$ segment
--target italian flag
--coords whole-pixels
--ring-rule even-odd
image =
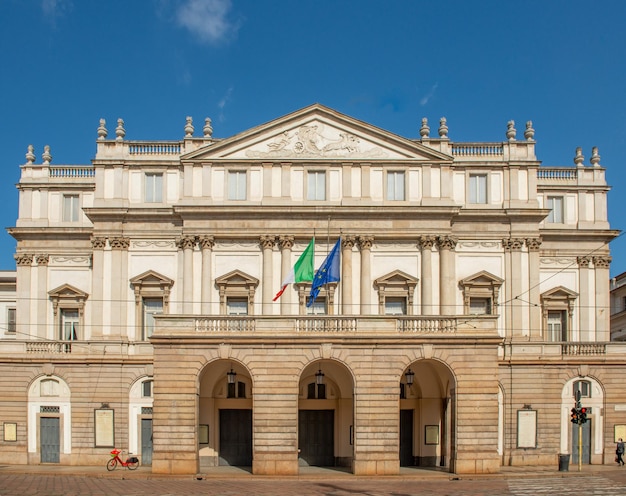
[[[282,283],[281,288],[273,299],[274,302],[281,296],[289,284],[302,282],[305,281],[313,281],[314,277],[314,250],[315,238],[313,238],[296,262],[291,271]]]

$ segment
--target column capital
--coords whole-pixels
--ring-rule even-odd
[[[540,248],[542,243],[542,239],[540,237],[538,238],[527,238],[526,241],[526,246],[528,247],[529,251],[539,251]]]
[[[272,235],[261,235],[259,240],[260,244],[263,249],[273,249],[274,246],[276,242],[276,236]]]
[[[110,245],[113,250],[124,250],[129,248],[130,244],[130,239],[126,237],[116,237],[111,239],[110,240]]]
[[[18,254],[14,255],[14,259],[16,260],[16,264],[19,266],[28,266],[32,265],[33,259],[34,254],[29,254],[21,253],[23,254]]]
[[[594,266],[597,268],[606,268],[608,269],[612,260],[613,259],[609,256],[595,256],[591,259],[593,259]]]
[[[449,250],[453,251],[455,248],[458,241],[455,237],[449,236],[437,236],[437,243],[440,250]]]
[[[372,247],[374,239],[374,237],[370,235],[365,235],[361,236],[358,236],[358,240],[359,248],[362,250],[370,250]]]
[[[185,236],[181,238],[180,238],[178,242],[179,249],[180,248],[184,250],[190,249],[192,250],[195,246],[196,242],[196,237],[194,236]]]
[[[352,249],[355,245],[356,241],[356,237],[351,235],[345,235],[347,236],[342,236],[342,240],[341,245],[342,245],[342,249]]]
[[[426,235],[425,235],[418,237],[417,244],[421,249],[432,249],[434,245],[438,242],[436,236]]]
[[[42,265],[40,266],[48,265],[49,261],[49,255],[47,254],[36,254],[35,258],[37,265]]]
[[[502,244],[505,251],[521,251],[524,245],[524,239],[520,238],[506,238],[502,240]]]
[[[278,237],[278,241],[280,245],[281,249],[290,249],[293,247],[294,241],[294,236],[288,235],[281,235]]]
[[[91,243],[92,249],[104,250],[103,249],[107,247],[106,246],[106,241],[107,241],[105,237],[92,237],[91,239]]]
[[[205,235],[207,236],[200,236],[198,239],[199,244],[202,249],[211,249],[214,247],[215,241],[214,236],[210,235]]]
[[[588,256],[579,256],[581,257],[577,257],[577,262],[580,268],[589,268],[590,264],[592,260],[592,257]]]

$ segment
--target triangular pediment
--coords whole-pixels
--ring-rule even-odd
[[[175,281],[162,275],[152,270],[149,270],[141,274],[130,279],[131,286],[152,287],[171,287]]]
[[[374,283],[375,287],[384,286],[414,286],[418,283],[418,279],[402,271],[398,270],[395,270],[375,280]]]
[[[250,286],[255,287],[259,285],[259,280],[239,270],[235,270],[217,278],[216,278],[215,282],[217,286]]]
[[[64,284],[48,292],[49,296],[53,298],[72,299],[79,300],[83,300],[87,298],[88,294],[68,284]]]
[[[289,161],[342,159],[357,160],[401,160],[422,161],[430,163],[452,162],[452,157],[415,142],[340,113],[319,104],[315,104],[308,107],[218,142],[206,146],[181,157],[181,161],[250,160],[285,160]]]
[[[559,299],[564,300],[576,299],[579,294],[562,286],[558,286],[547,291],[541,294],[541,298],[545,300],[550,299],[555,300]]]
[[[460,286],[485,286],[500,287],[504,281],[500,278],[492,274],[487,271],[481,271],[460,281]]]

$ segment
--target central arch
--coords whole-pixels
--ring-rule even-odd
[[[455,430],[454,425],[455,379],[449,367],[440,361],[429,359],[423,359],[412,363],[403,373],[400,384],[399,421],[399,451],[400,465],[404,467],[439,467],[451,470],[451,460],[453,452]]]
[[[353,394],[354,386],[352,375],[346,366],[334,360],[324,359],[312,362],[304,368],[299,381],[298,410],[298,463],[300,467],[313,466],[352,467],[354,456],[353,444],[354,406]]]

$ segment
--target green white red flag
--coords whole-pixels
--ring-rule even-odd
[[[281,288],[273,299],[274,302],[281,296],[289,284],[302,282],[313,281],[314,275],[314,250],[315,238],[313,238],[300,256],[289,274],[282,283]]]

